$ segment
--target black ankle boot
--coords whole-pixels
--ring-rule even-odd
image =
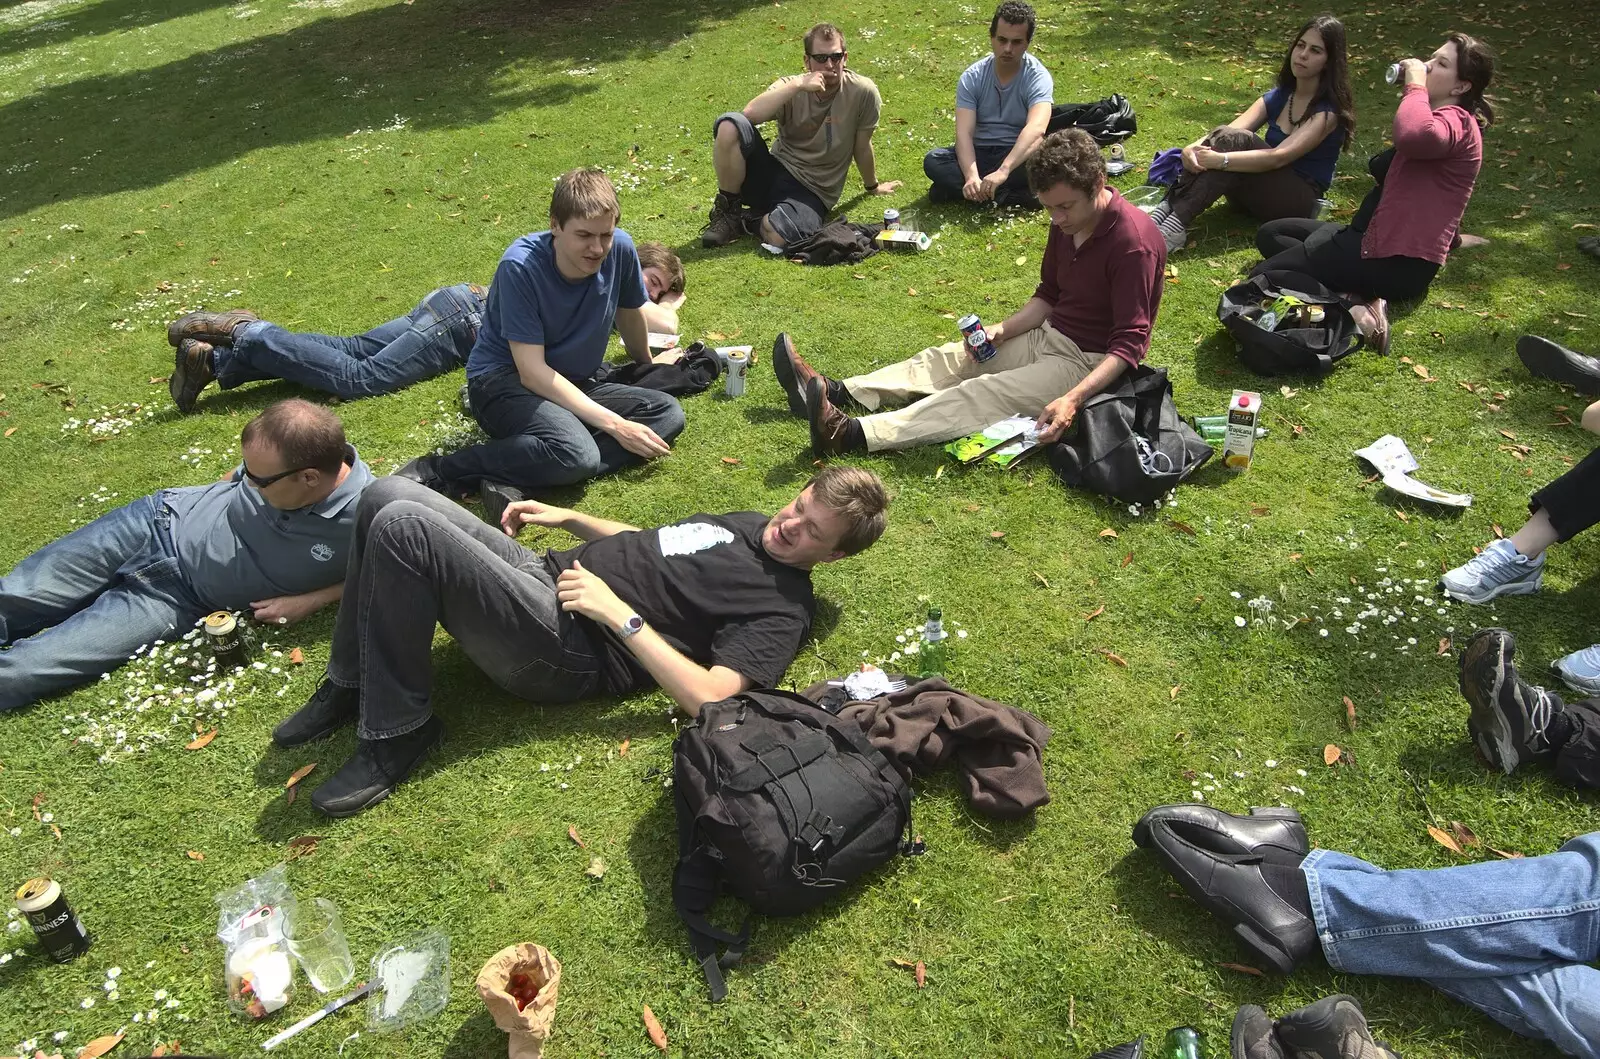
[[[327,737],[344,726],[355,723],[359,715],[359,689],[340,686],[325,677],[318,688],[302,708],[279,724],[272,733],[272,740],[278,747],[286,749]]]
[[[438,717],[430,717],[422,726],[404,735],[375,740],[360,739],[356,753],[312,794],[312,805],[329,817],[346,817],[354,815],[384,800],[442,742],[444,727]]]

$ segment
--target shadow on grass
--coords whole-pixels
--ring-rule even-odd
[[[31,179],[14,185],[0,200],[5,215],[19,215],[46,203],[161,186],[186,173],[215,166],[261,148],[343,137],[354,129],[385,125],[403,100],[409,128],[419,131],[480,125],[509,110],[563,106],[597,90],[600,79],[565,76],[565,67],[598,65],[650,55],[699,27],[755,6],[754,0],[719,0],[666,10],[640,2],[540,4],[535,11],[516,0],[438,0],[415,4],[395,4],[226,45],[146,70],[102,74],[42,89],[0,107],[1,155],[34,167]],[[103,4],[82,11],[85,27],[92,25]],[[370,95],[358,90],[370,79],[382,81]],[[592,28],[602,8],[607,32]],[[294,70],[292,79],[272,75]]]
[[[0,55],[60,45],[79,37],[128,30],[186,17],[217,7],[226,6],[232,0],[168,0],[160,4],[151,4],[144,0],[99,0],[101,1],[34,25],[15,29],[0,37]],[[16,5],[0,5],[0,11],[6,6],[19,6],[24,0],[17,0]]]

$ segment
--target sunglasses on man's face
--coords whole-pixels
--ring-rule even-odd
[[[829,53],[808,53],[811,60],[818,65],[823,65],[840,64],[845,60],[847,52],[842,50]]]
[[[246,465],[241,467],[246,478],[259,489],[265,489],[279,481],[304,470],[313,469],[308,467],[295,468],[268,476],[259,476],[251,472]]]

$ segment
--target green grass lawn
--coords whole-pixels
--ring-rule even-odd
[[[1323,383],[1258,379],[1240,368],[1213,317],[1218,292],[1255,260],[1248,219],[1221,207],[1204,216],[1167,287],[1150,359],[1170,369],[1184,413],[1220,413],[1234,387],[1263,389],[1270,432],[1247,474],[1206,467],[1164,508],[1142,512],[1063,489],[1043,465],[1012,473],[954,468],[935,449],[864,459],[896,492],[890,532],[866,557],[820,569],[817,636],[789,670],[795,687],[890,654],[929,596],[965,631],[951,662],[956,684],[1036,712],[1055,732],[1044,762],[1055,801],[1027,823],[995,824],[968,811],[954,775],[917,782],[916,817],[930,854],[894,864],[839,905],[794,921],[765,921],[724,1005],[710,1007],[669,902],[675,844],[667,769],[674,729],[664,695],[546,709],[509,700],[440,636],[436,706],[451,734],[444,750],[391,800],[356,819],[332,823],[282,794],[286,777],[315,761],[314,785],[353,750],[353,735],[288,753],[269,748],[269,729],[316,687],[332,616],[276,633],[276,649],[305,653],[240,689],[208,748],[186,751],[193,713],[113,718],[145,752],[74,741],[139,679],[133,672],[0,720],[0,884],[54,875],[98,938],[90,955],[64,967],[43,961],[25,928],[0,942],[22,953],[0,966],[0,1055],[29,1037],[53,1053],[127,1026],[119,1055],[147,1055],[159,1040],[239,1056],[319,1003],[308,988],[269,1026],[247,1025],[225,1011],[212,896],[286,858],[292,838],[322,836],[288,871],[298,894],[337,901],[360,962],[390,939],[433,924],[452,937],[453,1001],[439,1019],[380,1039],[355,1011],[328,1020],[282,1049],[292,1056],[362,1056],[495,1056],[504,1046],[471,985],[484,958],[521,939],[548,945],[565,966],[552,1056],[652,1055],[638,1012],[651,1004],[680,1055],[1074,1056],[1192,1022],[1220,1048],[1240,1003],[1282,1012],[1334,990],[1356,993],[1379,1031],[1410,1059],[1550,1054],[1417,983],[1336,975],[1319,962],[1289,978],[1247,976],[1220,965],[1248,957],[1128,840],[1142,810],[1198,792],[1227,810],[1284,802],[1302,810],[1315,842],[1398,868],[1460,863],[1427,835],[1429,822],[1461,820],[1491,848],[1537,854],[1600,825],[1594,802],[1534,770],[1503,778],[1475,762],[1455,681],[1455,643],[1482,624],[1508,624],[1531,668],[1596,639],[1596,540],[1555,548],[1542,594],[1481,608],[1442,604],[1431,581],[1524,514],[1527,494],[1589,451],[1576,395],[1526,375],[1512,349],[1521,332],[1597,349],[1596,264],[1572,245],[1598,217],[1587,180],[1600,160],[1591,4],[1486,5],[1446,13],[1380,0],[1348,14],[1361,130],[1331,195],[1346,216],[1369,187],[1364,158],[1382,147],[1395,100],[1380,70],[1462,28],[1501,49],[1500,110],[1465,227],[1493,244],[1453,258],[1424,303],[1399,308],[1393,356],[1357,355]],[[486,279],[514,236],[544,227],[551,178],[575,164],[604,164],[618,184],[627,230],[680,247],[690,273],[684,332],[753,342],[762,356],[743,399],[687,399],[688,428],[668,459],[560,498],[646,526],[697,510],[776,509],[812,471],[804,425],[788,417],[766,353],[781,328],[830,373],[860,372],[954,335],[953,313],[999,320],[1031,293],[1046,232],[1043,217],[927,206],[920,157],[951,139],[954,79],[986,46],[987,5],[891,0],[878,4],[382,0],[0,0],[0,570],[91,517],[159,487],[207,482],[231,465],[247,417],[295,388],[271,383],[206,396],[188,418],[170,406],[164,323],[185,308],[247,306],[286,326],[349,334],[398,314],[440,283]],[[707,254],[696,239],[711,195],[709,121],[797,67],[803,29],[826,17],[845,28],[853,66],[880,84],[879,176],[908,182],[896,198],[865,198],[853,173],[841,209],[859,218],[892,204],[939,236],[931,252],[811,271],[741,246]],[[1133,0],[1047,6],[1034,50],[1055,72],[1058,102],[1127,93],[1139,114],[1138,161],[1233,116],[1270,83],[1293,25],[1320,6]],[[352,439],[381,473],[458,431],[454,377],[340,408]],[[1459,514],[1402,502],[1369,484],[1350,451],[1389,431],[1407,439],[1430,483],[1475,494]],[[1370,592],[1398,622],[1345,632]],[[927,962],[923,991],[895,958]],[[1351,764],[1324,766],[1326,743],[1348,750]],[[584,877],[592,853],[610,866],[599,883]]]

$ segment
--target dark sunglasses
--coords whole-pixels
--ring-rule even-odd
[[[808,53],[810,59],[817,64],[822,65],[842,63],[846,59],[847,52],[842,50],[834,52],[821,54],[813,53]]]
[[[246,478],[258,488],[263,489],[269,487],[279,481],[304,470],[314,469],[309,467],[294,468],[269,476],[259,476],[251,472],[248,467],[242,465],[242,469]]]

